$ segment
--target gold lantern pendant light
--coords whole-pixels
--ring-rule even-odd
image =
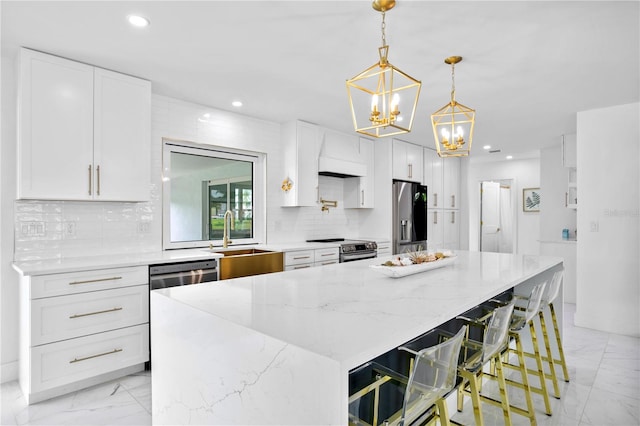
[[[437,152],[440,157],[457,157],[468,156],[471,150],[472,140],[475,121],[475,110],[468,107],[457,102],[455,98],[455,64],[462,62],[462,57],[458,56],[447,57],[444,62],[451,65],[452,75],[452,82],[451,101],[446,105],[431,115],[433,129]]]
[[[410,132],[412,126],[421,86],[421,82],[403,72],[388,62],[389,47],[386,42],[385,25],[385,12],[395,7],[395,0],[375,0],[372,4],[373,9],[382,13],[382,45],[379,49],[379,61],[346,82],[354,126],[356,132],[378,138]]]

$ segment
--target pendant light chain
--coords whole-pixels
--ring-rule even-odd
[[[385,12],[382,12],[382,21],[381,25],[382,41],[382,46],[386,46],[386,36],[385,31],[386,27],[385,16],[386,15]]]
[[[452,103],[455,103],[455,63],[453,63],[451,64],[452,70],[452,84],[451,99]]]

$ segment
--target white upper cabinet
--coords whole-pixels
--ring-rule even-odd
[[[442,207],[448,209],[459,209],[460,201],[460,159],[454,157],[442,159],[443,171],[442,175],[444,179]]]
[[[374,141],[364,138],[359,138],[359,150],[358,161],[366,164],[366,176],[362,177],[354,177],[345,179],[344,186],[344,208],[374,208],[374,187],[375,183],[374,166]]]
[[[424,166],[425,174],[423,183],[427,186],[428,194],[428,208],[443,208],[443,159],[438,156],[436,151],[426,148],[424,150]]]
[[[147,200],[149,196],[150,168],[150,82],[106,70],[96,68],[94,76],[94,165],[96,169],[95,198],[106,201],[132,201]]]
[[[33,51],[22,49],[20,56],[18,115],[18,129],[17,198],[87,200],[92,199],[93,153],[93,67]]]
[[[149,200],[150,164],[150,121],[151,87],[150,82],[35,51],[21,48],[18,112],[18,180],[17,196],[21,199],[133,201],[145,201]]]
[[[423,161],[423,147],[421,146],[395,139],[393,141],[393,179],[422,183],[424,170]]]
[[[318,161],[320,149],[320,132],[318,126],[301,121],[295,121],[283,124],[283,131],[284,141],[283,145],[284,153],[284,165],[285,175],[282,179],[291,181],[291,188],[287,191],[283,191],[282,207],[305,206],[316,206],[319,201],[318,172]]]

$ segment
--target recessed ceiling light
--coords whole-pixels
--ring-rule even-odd
[[[491,147],[490,145],[484,145],[483,148],[484,150],[488,150],[492,148]]]
[[[240,107],[244,104],[240,101],[237,100],[232,102],[232,106],[236,107]]]
[[[147,18],[137,15],[128,15],[127,18],[128,22],[132,25],[136,27],[144,27],[149,26],[150,22]]]
[[[513,156],[511,155],[509,155],[505,157],[507,158],[505,159],[509,160],[513,159]]]

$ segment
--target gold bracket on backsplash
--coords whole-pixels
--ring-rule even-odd
[[[329,211],[329,208],[333,207],[333,208],[337,207],[337,201],[327,200],[320,198],[320,201],[322,205],[321,210],[322,211]]]

